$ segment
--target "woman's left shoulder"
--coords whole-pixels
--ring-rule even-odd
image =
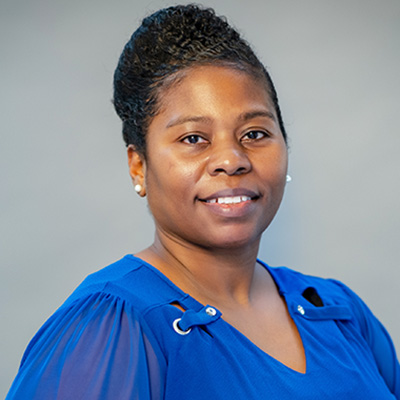
[[[273,267],[261,262],[268,270],[282,293],[303,293],[307,290],[312,289],[317,292],[320,297],[325,299],[324,304],[335,304],[351,302],[359,298],[355,293],[339,280],[328,278],[324,278],[307,274],[285,267]]]
[[[396,398],[400,398],[400,367],[394,346],[390,336],[385,328],[359,296],[345,284],[338,280],[329,278],[323,278],[305,274],[286,267],[270,267],[264,264],[272,275],[281,293],[303,297],[311,303],[312,309],[316,304],[322,315],[324,308],[328,309],[336,306],[344,307],[348,310],[349,316],[344,323],[351,324],[363,339],[372,353],[378,368],[387,385],[396,396]]]

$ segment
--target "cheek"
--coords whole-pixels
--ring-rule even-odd
[[[169,152],[154,154],[146,172],[146,187],[149,204],[153,198],[155,200],[160,196],[168,196],[168,200],[177,197],[181,199],[188,199],[192,196],[195,189],[195,185],[199,178],[199,170],[196,163],[184,160]]]
[[[286,181],[286,177],[288,166],[288,156],[286,144],[281,144],[280,149],[281,150],[277,152],[276,156],[276,160],[277,170],[280,172],[278,173],[284,176],[284,180]]]
[[[260,172],[265,178],[268,178],[277,184],[281,181],[285,182],[286,178],[287,171],[288,165],[288,160],[286,148],[279,148],[272,152],[266,156],[262,157],[257,161],[257,165]]]
[[[267,202],[269,203],[268,207],[272,209],[277,209],[282,199],[286,185],[286,178],[288,161],[287,156],[285,151],[278,151],[269,155],[268,159],[264,159],[259,165],[262,165],[259,170],[259,177],[264,183],[264,188]]]

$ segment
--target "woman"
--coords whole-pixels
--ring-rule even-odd
[[[165,8],[146,18],[125,47],[115,73],[115,108],[123,123],[123,135],[127,146],[130,172],[136,192],[147,199],[156,227],[154,244],[134,256],[130,255],[87,278],[38,332],[25,352],[18,375],[7,399],[267,399],[400,399],[400,369],[390,337],[360,299],[340,282],[307,276],[285,268],[272,268],[256,259],[261,236],[275,215],[282,199],[287,177],[287,155],[286,136],[275,90],[268,73],[249,47],[229,25],[210,10],[190,5]]]

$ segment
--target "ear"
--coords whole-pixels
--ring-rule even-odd
[[[129,145],[127,149],[129,172],[134,186],[138,185],[142,186],[138,193],[143,198],[146,194],[145,180],[146,170],[146,163],[144,157],[137,151],[133,145]]]

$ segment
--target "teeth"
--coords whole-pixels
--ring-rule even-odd
[[[206,202],[210,203],[227,204],[239,204],[237,203],[248,201],[252,199],[248,196],[235,196],[233,197],[219,197],[221,198],[207,200]]]

